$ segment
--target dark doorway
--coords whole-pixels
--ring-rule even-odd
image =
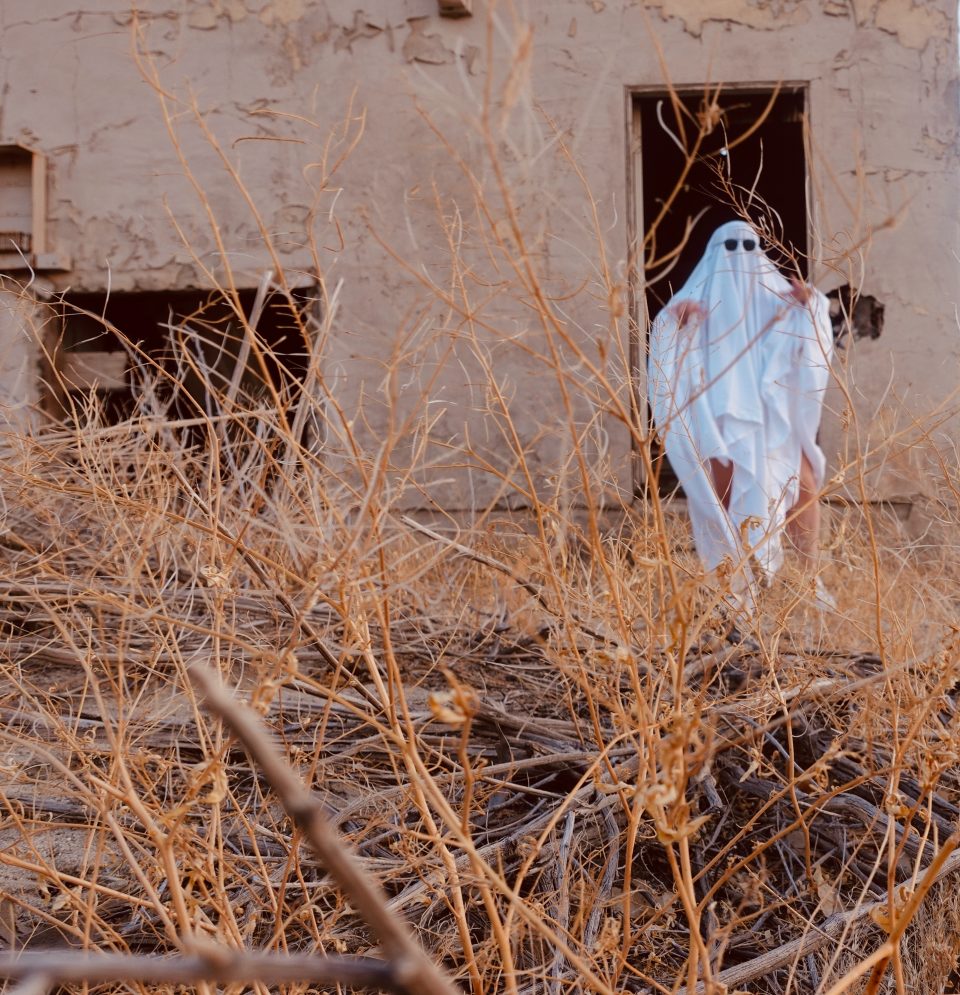
[[[252,289],[238,291],[240,308],[256,330],[255,349],[231,304],[221,296],[201,291],[146,292],[101,294],[67,293],[61,302],[62,338],[54,354],[54,402],[63,414],[71,411],[70,396],[97,391],[102,414],[107,423],[116,423],[136,412],[139,388],[146,382],[153,383],[156,396],[170,417],[188,419],[213,412],[226,396],[249,399],[276,392],[287,402],[293,401],[308,369],[308,356],[302,332],[304,314],[313,306],[309,294],[290,302],[282,293],[265,294]]]
[[[637,208],[635,225],[638,248],[637,277],[642,283],[645,313],[638,314],[641,343],[638,358],[645,366],[647,325],[690,274],[714,229],[726,221],[746,216],[764,236],[764,250],[785,269],[806,276],[808,240],[804,128],[805,94],[800,86],[773,88],[682,90],[675,94],[676,104],[668,92],[636,94],[633,99],[633,159]],[[654,453],[654,476],[661,493],[674,491],[677,481],[661,453]]]

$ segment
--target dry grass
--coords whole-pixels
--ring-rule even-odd
[[[603,306],[602,353],[568,326],[536,267],[540,246],[515,194],[534,174],[525,148],[503,155],[511,106],[525,108],[518,72],[505,79],[498,118],[486,102],[473,119],[479,160],[461,164],[471,197],[452,215],[438,195],[438,225],[450,238],[442,273],[411,265],[395,250],[396,274],[420,283],[426,303],[415,333],[399,334],[378,411],[343,410],[322,363],[339,314],[317,258],[321,320],[298,311],[299,332],[313,360],[307,383],[224,384],[197,362],[185,329],[176,366],[160,369],[130,350],[143,375],[137,416],[115,427],[102,425],[96,398],[79,399],[69,421],[7,438],[0,482],[6,507],[0,553],[0,764],[0,925],[7,947],[64,945],[130,953],[192,951],[210,939],[233,950],[376,952],[376,937],[302,843],[300,831],[218,716],[202,707],[189,667],[204,662],[259,712],[290,765],[332,810],[338,827],[434,956],[471,992],[706,991],[935,991],[956,956],[956,912],[949,879],[915,904],[952,848],[959,807],[956,472],[919,428],[858,454],[832,483],[825,579],[839,601],[836,615],[811,609],[809,580],[785,570],[734,642],[716,590],[699,573],[681,510],[654,496],[641,503],[614,487],[608,424],[649,468],[650,436],[635,416],[626,293],[606,259],[599,209],[582,186],[584,254],[595,249],[587,293]],[[882,508],[843,501],[877,462],[924,439],[935,519],[926,533]],[[449,348],[468,366],[491,433],[485,446],[431,434],[430,365]],[[549,473],[537,461],[545,439],[516,422],[502,360],[512,353],[553,378],[557,439]],[[468,518],[408,517],[434,477],[465,471],[495,482],[492,501]],[[187,372],[205,387],[192,418],[176,421],[162,399]],[[319,204],[355,142],[354,113],[324,154]],[[267,349],[238,307],[236,318],[256,371]],[[583,179],[559,136],[545,124],[546,141],[575,182]],[[412,366],[422,375],[413,405],[393,388]],[[160,91],[165,118],[176,140],[170,93]],[[520,314],[533,332],[519,340],[511,324]],[[471,298],[493,272],[486,306]],[[234,301],[232,275],[212,291]],[[279,266],[270,292],[289,294]]]
[[[200,706],[188,672],[193,661],[210,663],[263,715],[293,766],[337,814],[337,823],[434,954],[476,992],[500,989],[670,990],[697,963],[716,974],[810,933],[826,916],[887,898],[888,889],[919,878],[955,823],[957,803],[955,582],[949,552],[925,550],[891,514],[852,506],[832,510],[828,582],[839,595],[837,616],[811,611],[808,586],[788,570],[767,593],[749,643],[729,645],[712,591],[697,580],[682,513],[625,510],[593,540],[555,505],[541,504],[539,516],[565,524],[540,538],[531,514],[491,515],[480,528],[436,532],[385,503],[361,516],[350,485],[305,457],[291,469],[272,463],[268,411],[257,411],[263,442],[255,487],[217,478],[206,448],[183,445],[178,425],[149,414],[114,428],[43,432],[11,440],[3,471],[7,518],[3,546],[3,880],[5,929],[17,946],[67,944],[119,951],[188,951],[198,935],[243,950],[367,952],[371,933],[302,846],[289,818],[221,724]],[[845,936],[768,974],[769,991],[818,991],[882,941],[882,929],[867,918]],[[952,957],[950,934],[908,930],[900,970],[908,992]],[[682,582],[671,596],[663,549]],[[880,557],[880,602],[869,565]]]
[[[956,757],[954,579],[947,560],[935,570],[896,520],[877,513],[872,540],[855,506],[834,512],[828,581],[839,594],[839,614],[822,617],[808,609],[808,588],[788,571],[768,593],[750,643],[728,645],[713,595],[691,575],[671,598],[659,551],[667,547],[679,577],[694,565],[681,514],[666,512],[664,534],[644,508],[625,513],[593,543],[574,520],[543,542],[527,514],[491,516],[481,529],[435,532],[385,505],[363,517],[343,513],[348,486],[308,465],[276,470],[246,505],[219,482],[207,485],[207,450],[173,446],[177,426],[146,418],[114,428],[50,431],[12,441],[3,469],[7,510],[2,591],[4,758],[2,852],[5,929],[17,946],[64,943],[120,951],[174,951],[205,935],[236,949],[368,951],[372,936],[300,843],[288,817],[220,723],[200,707],[187,670],[193,660],[209,663],[261,712],[293,766],[336,813],[339,826],[435,955],[476,992],[501,989],[667,990],[708,957],[714,974],[807,934],[827,915],[886,897],[889,886],[916,878],[951,830],[960,796]],[[770,975],[769,991],[811,991],[881,942],[883,930],[871,923]],[[907,985],[951,956],[950,940],[907,933],[901,969]],[[882,543],[881,656],[875,631],[874,541]]]

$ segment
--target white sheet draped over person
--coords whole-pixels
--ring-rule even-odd
[[[788,281],[762,250],[757,232],[746,222],[732,221],[716,229],[694,271],[654,320],[649,342],[648,391],[654,419],[671,464],[685,492],[696,548],[707,572],[730,560],[732,589],[741,592],[757,579],[751,560],[768,579],[779,569],[783,559],[782,530],[792,510],[812,506],[817,527],[816,495],[823,483],[826,459],[816,441],[833,344],[826,296],[796,281]],[[815,553],[816,535],[809,538]]]

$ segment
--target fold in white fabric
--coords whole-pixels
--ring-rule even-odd
[[[783,562],[781,535],[784,521],[797,499],[801,455],[806,455],[821,486],[826,462],[816,440],[833,346],[827,298],[814,289],[805,305],[791,297],[791,285],[761,250],[757,232],[746,222],[733,221],[715,230],[699,263],[651,325],[647,388],[655,422],[672,466],[686,494],[696,549],[708,572],[728,558],[746,582],[755,579],[747,554],[751,554],[763,573],[770,578]],[[725,510],[713,486],[707,461],[712,458],[734,466],[729,508]],[[682,302],[699,304],[703,310],[680,327],[676,306]]]

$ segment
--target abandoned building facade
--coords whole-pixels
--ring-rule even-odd
[[[439,469],[417,492],[451,508],[496,501],[509,460],[497,418],[505,409],[539,479],[549,483],[570,460],[564,425],[578,418],[605,486],[622,495],[635,493],[644,475],[621,410],[643,419],[644,331],[648,319],[687,275],[712,228],[739,208],[765,227],[785,263],[834,296],[842,347],[821,435],[834,469],[875,450],[868,486],[871,497],[909,500],[922,485],[914,460],[881,447],[923,423],[941,439],[960,441],[960,420],[949,418],[959,382],[958,273],[960,254],[957,11],[956,0],[586,0],[508,4],[479,0],[284,0],[142,0],[135,15],[123,0],[0,0],[5,82],[0,125],[0,267],[3,271],[0,400],[12,428],[69,407],[70,398],[96,391],[108,412],[129,410],[131,356],[96,323],[99,314],[148,352],[161,353],[178,319],[205,310],[205,328],[226,327],[209,293],[227,287],[296,376],[306,376],[311,362],[268,301],[296,299],[311,309],[325,390],[373,436],[399,428],[417,437],[423,463]],[[584,377],[600,369],[627,408],[564,391],[557,361]],[[491,369],[503,397],[490,400]]]

